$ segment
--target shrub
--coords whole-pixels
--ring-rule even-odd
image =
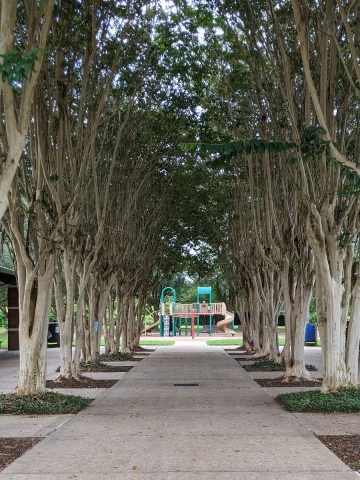
[[[45,392],[47,393],[35,395],[0,394],[0,414],[7,414],[23,415],[28,414],[69,414],[76,413],[87,407],[90,403],[91,399],[73,395],[67,395],[51,392]]]
[[[286,409],[292,412],[322,412],[326,413],[341,412],[347,413],[352,412],[360,412],[360,389],[342,389],[335,393],[322,393],[319,391],[309,391],[284,394],[278,395],[276,398]]]

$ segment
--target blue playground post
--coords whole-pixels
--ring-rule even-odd
[[[170,313],[172,316],[172,326],[173,336],[176,336],[176,331],[175,316],[173,315],[174,311],[174,305],[172,305],[172,311]]]
[[[209,297],[210,310],[209,323],[209,334],[211,337],[212,333],[212,287],[198,287],[197,290],[197,311],[200,312],[200,295],[208,295]],[[199,316],[198,314],[197,321],[197,336],[199,336]]]
[[[170,287],[164,287],[161,294],[160,303],[159,313],[160,319],[160,336],[164,336],[164,325],[162,311],[162,304],[164,304],[165,298],[165,291],[167,290],[171,290],[173,294],[173,303],[176,303],[176,292],[174,288]],[[169,312],[170,316],[173,312]],[[173,326],[174,324],[174,316],[173,318]]]

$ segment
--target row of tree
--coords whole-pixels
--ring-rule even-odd
[[[325,363],[324,391],[356,384],[360,330],[359,307],[359,83],[358,50],[360,30],[358,2],[341,0],[303,1],[174,1],[170,8],[154,2],[78,0],[17,2],[10,0],[0,6],[1,140],[0,218],[15,257],[20,299],[20,359],[19,394],[45,390],[47,326],[51,304],[55,303],[61,331],[61,377],[79,376],[81,359],[94,360],[98,354],[103,333],[107,351],[130,350],[139,340],[147,301],[156,302],[159,285],[183,268],[185,256],[194,258],[193,266],[215,274],[218,284],[241,315],[246,345],[257,355],[286,361],[286,376],[307,377],[303,353],[303,332],[311,297],[316,292],[318,320]],[[280,307],[285,306],[286,343],[280,357],[276,329]],[[202,142],[195,152],[178,144],[194,140]]]
[[[45,391],[47,335],[50,306],[55,303],[60,329],[60,378],[80,377],[80,360],[88,361],[97,359],[103,335],[107,352],[128,351],[138,344],[143,325],[147,296],[159,285],[162,270],[171,270],[172,245],[177,244],[175,220],[180,185],[174,180],[182,167],[178,160],[179,138],[191,122],[188,106],[174,80],[178,66],[170,62],[172,41],[166,36],[169,28],[181,37],[169,13],[151,2],[84,1],[40,2],[1,2],[1,32],[7,39],[2,46],[1,129],[4,187],[2,224],[14,255],[19,289],[20,327],[20,371],[17,391],[20,395]]]
[[[213,89],[203,106],[205,115],[219,126],[215,138],[223,143],[209,143],[207,138],[200,144],[199,155],[211,155],[226,195],[217,199],[218,216],[222,214],[228,233],[221,241],[213,234],[209,239],[222,258],[223,271],[236,297],[236,304],[243,322],[245,343],[256,355],[286,362],[286,377],[309,378],[304,361],[304,329],[309,313],[309,304],[314,291],[317,302],[317,315],[325,366],[323,390],[328,391],[358,384],[358,359],[360,332],[360,318],[359,233],[360,229],[359,134],[360,121],[358,51],[360,32],[359,11],[354,2],[327,1],[317,2],[287,2],[216,2],[217,9],[212,9],[212,24],[208,27],[208,33],[217,49],[217,57],[222,59],[221,84],[213,83]],[[277,337],[277,318],[282,305],[285,311],[286,341],[280,356]]]

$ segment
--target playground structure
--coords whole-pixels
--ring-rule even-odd
[[[211,287],[197,287],[197,299],[196,303],[183,304],[176,301],[176,291],[171,287],[165,287],[162,291],[159,310],[159,318],[160,336],[176,336],[177,332],[180,336],[183,329],[187,333],[189,326],[191,330],[191,335],[194,340],[196,331],[196,336],[200,336],[200,317],[204,316],[209,318],[209,330],[202,333],[207,333],[211,336],[213,332],[213,316],[223,316],[224,318],[216,323],[217,330],[226,333],[235,334],[234,323],[234,314],[227,311],[225,302],[219,303],[212,303],[212,291]],[[169,289],[172,293],[172,297],[171,301],[167,301],[165,294]],[[207,301],[205,300],[200,301],[200,297],[207,297]],[[231,323],[231,329],[228,327]]]

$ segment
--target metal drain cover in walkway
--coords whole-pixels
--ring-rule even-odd
[[[200,385],[197,383],[178,383],[173,385],[176,387],[196,387]]]

